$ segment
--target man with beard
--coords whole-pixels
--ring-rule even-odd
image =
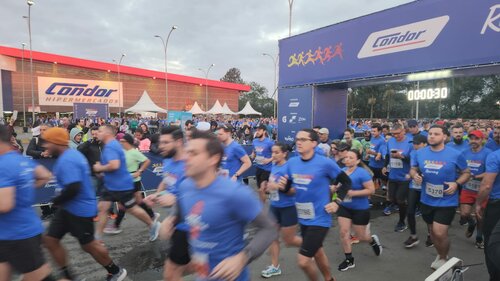
[[[58,186],[56,190],[60,194],[52,200],[55,205],[60,206],[51,222],[47,233],[44,237],[44,242],[55,262],[60,267],[65,279],[75,280],[68,268],[68,260],[66,252],[60,241],[68,233],[75,237],[79,242],[82,249],[89,254],[109,272],[106,280],[121,281],[127,276],[127,270],[118,267],[112,260],[106,248],[94,238],[94,229],[93,218],[97,213],[95,193],[91,184],[90,171],[87,161],[81,153],[68,147],[69,134],[62,128],[51,128],[43,134],[44,146],[50,154],[58,158],[54,166],[53,171]]]
[[[470,172],[467,166],[467,163],[460,152],[444,145],[445,135],[445,128],[438,125],[433,125],[429,131],[428,140],[429,146],[416,151],[415,158],[411,160],[411,167],[410,174],[416,184],[422,186],[421,203],[421,207],[422,217],[429,227],[431,231],[431,238],[438,254],[432,263],[431,268],[436,270],[447,262],[450,245],[450,241],[448,235],[448,230],[453,220],[459,201],[459,196],[458,187],[465,184],[468,180],[470,176]]]
[[[488,148],[493,151],[500,149],[500,125],[498,126],[496,126],[493,131],[493,138],[489,138],[485,146],[487,148]]]
[[[86,157],[88,162],[91,169],[92,182],[98,196],[101,194],[103,187],[103,182],[102,177],[100,177],[93,171],[92,167],[98,162],[100,162],[101,154],[103,148],[103,144],[98,138],[98,133],[99,127],[95,126],[90,129],[91,139],[79,145],[77,149]]]
[[[161,155],[166,158],[163,161],[163,180],[159,185],[156,192],[146,197],[145,202],[150,205],[157,204],[163,207],[171,207],[176,204],[176,199],[179,193],[178,186],[185,178],[184,144],[183,140],[184,138],[182,130],[176,126],[169,126],[163,128],[160,135],[159,146]],[[182,276],[191,259],[189,252],[188,239],[188,234],[189,228],[186,224],[182,223],[176,226],[171,238],[172,244],[164,268],[164,276],[165,280],[170,281],[182,280]],[[162,228],[170,227],[173,222],[171,217],[167,217],[162,223]]]
[[[253,141],[253,145],[254,149],[251,157],[255,159],[256,167],[256,176],[257,186],[261,200],[264,202],[266,198],[265,189],[269,178],[272,165],[272,147],[274,144],[274,142],[266,136],[266,126],[262,124],[258,126],[255,134],[255,138]]]
[[[446,144],[448,146],[455,149],[460,152],[461,152],[468,149],[469,148],[468,143],[469,142],[463,139],[464,135],[464,128],[459,124],[452,126],[452,129],[451,134],[452,140]]]
[[[475,220],[471,215],[473,210],[473,206],[476,201],[481,181],[484,175],[487,156],[493,152],[487,148],[483,148],[483,141],[485,137],[481,131],[476,130],[469,133],[469,141],[470,149],[464,150],[463,155],[471,172],[471,179],[464,185],[460,195],[460,204],[461,222],[467,222],[468,224],[466,235],[467,239],[471,237],[477,225],[476,240],[476,247],[480,249],[484,248],[482,229],[482,221],[479,219]]]

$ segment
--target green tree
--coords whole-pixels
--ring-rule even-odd
[[[226,72],[226,74],[219,80],[221,81],[235,83],[241,84],[245,84],[245,83],[241,77],[241,71],[237,68],[233,68],[235,67],[231,68]]]

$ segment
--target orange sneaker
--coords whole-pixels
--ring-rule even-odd
[[[356,244],[360,243],[359,239],[356,237],[352,235],[351,236],[351,244]]]

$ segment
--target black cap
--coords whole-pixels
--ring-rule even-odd
[[[408,127],[418,126],[418,122],[415,120],[408,120],[407,123]]]
[[[261,129],[262,130],[267,130],[267,126],[263,124],[260,124],[257,128],[257,130]]]
[[[418,145],[423,143],[427,143],[427,137],[423,136],[425,135],[418,134],[414,136],[412,141],[411,142],[411,143],[416,144]]]
[[[342,142],[337,146],[337,150],[340,151],[344,151],[352,149],[350,148],[352,147],[348,144],[344,142]]]

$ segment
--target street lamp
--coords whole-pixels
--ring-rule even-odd
[[[32,121],[34,125],[35,119],[35,101],[34,95],[33,66],[32,45],[31,23],[31,6],[35,5],[34,4],[34,1],[29,0],[27,1],[28,9],[28,16],[24,16],[23,18],[27,19],[28,25],[29,38],[30,58],[30,74],[31,84],[32,104]]]
[[[291,32],[292,20],[292,12],[293,4],[294,0],[288,0],[289,6],[289,37],[291,36]]]
[[[206,110],[208,110],[208,77],[210,70],[216,65],[212,63],[208,68],[206,72],[203,70],[205,69],[199,68],[200,72],[201,71],[205,74],[205,78],[206,78],[205,82],[206,90],[206,100],[205,107],[206,105]]]
[[[22,94],[23,100],[22,98],[23,104],[23,115],[24,123],[23,127],[26,128],[26,110],[25,91],[25,85],[24,74],[25,76],[24,69],[24,53],[26,44],[24,43],[22,43],[22,62],[21,66],[22,78]]]
[[[169,39],[171,35],[172,32],[178,28],[176,25],[173,25],[166,38],[166,40],[164,40],[160,35],[156,35],[153,37],[159,38],[161,41],[164,48],[164,62],[165,72],[164,76],[165,80],[166,102],[166,110],[168,113],[168,82],[167,75],[168,77],[167,66],[167,51]]]
[[[127,55],[124,53],[122,53],[120,58],[118,61],[114,59],[113,58],[113,62],[117,63],[117,68],[119,87],[119,97],[118,95],[119,101],[119,106],[118,104],[119,110],[119,117],[122,117],[122,109],[121,105],[122,101],[121,98],[123,95],[121,84],[120,68],[123,58]]]
[[[275,57],[267,53],[264,53],[261,55],[270,57],[272,59],[274,66],[274,89],[273,93],[271,97],[272,98],[274,103],[273,106],[273,114],[274,118],[278,117],[276,115],[277,100],[276,102],[275,96],[277,92],[277,78],[278,60],[278,56]]]

